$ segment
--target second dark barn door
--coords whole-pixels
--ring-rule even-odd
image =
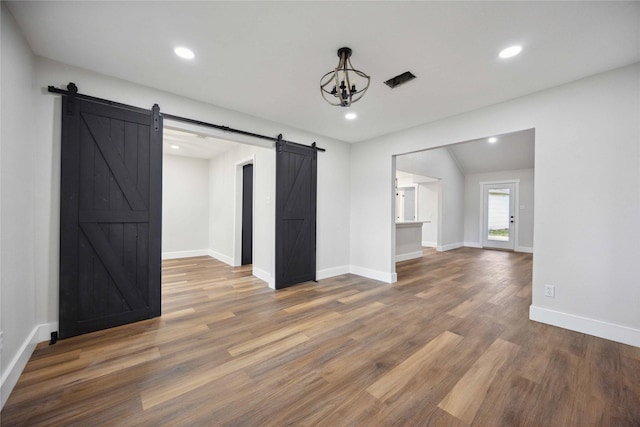
[[[282,288],[306,281],[316,280],[316,218],[317,152],[315,148],[278,141],[276,148],[276,274],[275,288]]]
[[[78,99],[64,97],[62,114],[61,187],[60,319],[59,336],[63,338],[150,318],[160,315],[162,137],[161,121],[156,106],[154,111],[124,108]]]

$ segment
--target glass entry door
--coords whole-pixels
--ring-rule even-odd
[[[501,184],[483,184],[483,204],[484,208],[483,217],[483,247],[514,250],[515,244],[515,183],[503,183]]]

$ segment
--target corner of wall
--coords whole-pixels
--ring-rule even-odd
[[[362,267],[352,265],[348,267],[350,273],[365,277],[371,279],[381,281],[387,283],[393,283],[397,282],[397,273],[391,273],[375,270],[370,269]]]
[[[457,243],[450,244],[439,246],[437,247],[437,251],[443,252],[460,248],[464,246],[465,246],[465,244],[461,242],[457,242]]]
[[[266,271],[261,269],[254,266],[253,269],[253,275],[258,278],[266,282],[271,289],[275,289],[275,278],[272,276]]]
[[[321,270],[317,270],[316,275],[317,280],[320,280],[347,274],[349,273],[349,265],[331,268]]]
[[[27,364],[38,343],[49,340],[50,333],[58,329],[57,321],[56,323],[37,325],[31,332],[5,370],[2,375],[0,385],[0,409],[3,407],[16,384],[20,376]]]
[[[423,257],[423,255],[422,251],[414,251],[416,252],[412,252],[396,255],[395,258],[395,262],[399,262],[404,261],[421,258]]]
[[[205,250],[205,255],[207,255],[220,261],[226,264],[231,266],[235,266],[233,258],[210,249],[209,250]]]

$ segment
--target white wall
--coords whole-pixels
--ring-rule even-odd
[[[418,187],[419,220],[424,221],[422,229],[422,246],[433,247],[437,247],[438,238],[439,202],[440,182],[429,182],[425,183],[420,183]]]
[[[208,237],[209,227],[209,160],[164,154],[163,159],[162,216],[162,255],[164,259],[204,255],[208,255],[209,241]]]
[[[519,180],[519,201],[516,210],[516,219],[518,226],[518,238],[516,251],[533,252],[534,198],[534,169],[524,169],[526,170],[504,171],[465,175],[464,230],[464,236],[465,246],[482,247],[481,232],[481,222],[482,214],[480,210],[481,202],[481,182],[486,182],[512,180]]]
[[[441,212],[439,216],[441,233],[438,250],[449,250],[463,246],[464,238],[464,193],[465,179],[454,160],[446,148],[442,148],[396,157],[396,169],[419,175],[431,177],[440,179]]]
[[[241,166],[249,162],[253,163],[254,184],[253,223],[253,274],[268,282],[273,288],[274,284],[275,213],[275,149],[247,145],[240,145],[235,149],[224,153],[210,160],[210,224],[209,245],[213,256],[233,266],[236,253],[240,251],[241,221],[241,199],[242,189],[240,171]]]
[[[350,269],[350,198],[350,162],[351,144],[338,144],[318,140],[318,146],[328,151],[318,153],[317,168],[317,235],[316,244],[319,250],[323,248],[317,259],[317,280],[348,273]]]
[[[33,88],[33,59],[29,48],[10,13],[3,2],[1,8],[1,114],[0,175],[0,228],[1,232],[0,247],[0,287],[1,299],[0,328],[2,332],[0,360],[1,383],[0,392],[1,407],[4,404],[38,339],[36,307],[36,278],[34,267],[36,248],[34,240],[36,231],[35,215],[35,177],[40,175],[36,168],[35,158],[38,154],[34,142]]]
[[[235,197],[235,156],[228,152],[210,159],[209,174],[209,186],[210,190],[209,199],[209,205],[210,214],[208,244],[213,256],[233,266],[234,247]]]
[[[533,265],[533,301],[530,314],[533,319],[640,346],[640,285],[640,220],[640,71],[640,65],[636,64],[507,102],[356,144],[352,148],[351,201],[351,262],[358,271],[373,272],[392,278],[394,274],[391,194],[393,161],[391,156],[523,129],[536,128],[534,241],[536,253]],[[556,285],[556,298],[544,298],[544,284]],[[567,219],[558,222],[558,211]]]

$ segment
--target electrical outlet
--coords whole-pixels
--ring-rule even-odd
[[[546,297],[554,297],[555,295],[555,286],[553,285],[545,285],[544,291]]]

